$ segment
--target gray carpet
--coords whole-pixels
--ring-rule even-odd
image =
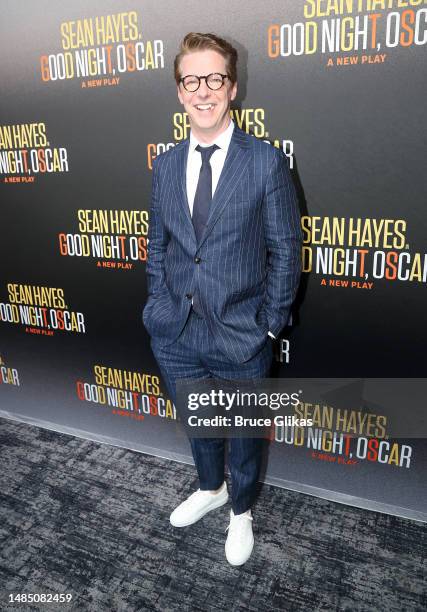
[[[348,507],[264,484],[254,510],[255,552],[249,561],[238,569],[230,567],[224,557],[225,529],[228,523],[229,504],[207,515],[195,525],[181,529],[173,528],[167,520],[171,510],[198,486],[193,467],[7,420],[0,418],[0,543],[0,610],[127,611],[145,610],[174,611],[365,611],[423,611],[427,609],[426,566],[426,525],[394,517]],[[9,593],[72,593],[72,604],[7,604]]]

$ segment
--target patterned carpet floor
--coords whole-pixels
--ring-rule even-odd
[[[146,611],[274,611],[390,611],[425,611],[427,606],[426,561],[427,525],[407,520],[346,506],[264,484],[253,510],[255,546],[251,559],[239,568],[230,567],[224,557],[225,529],[228,524],[229,504],[207,515],[193,526],[181,529],[172,528],[168,519],[171,510],[199,486],[194,467],[0,418],[0,610]],[[8,603],[10,593],[72,593],[71,604],[40,604]]]

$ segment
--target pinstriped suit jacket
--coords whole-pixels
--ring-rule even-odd
[[[277,336],[286,323],[298,287],[301,269],[301,228],[296,196],[285,155],[280,150],[249,135],[235,126],[225,162],[213,197],[206,227],[200,242],[196,242],[186,194],[186,168],[189,139],[154,159],[149,232],[147,272],[149,296],[143,312],[143,322],[149,334],[165,345],[173,342],[183,329],[191,306],[191,296],[197,292],[206,321],[219,349],[234,362],[241,363],[255,355],[268,339],[268,330]]]

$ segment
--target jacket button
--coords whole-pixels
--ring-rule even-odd
[[[199,257],[195,257],[194,261],[197,265],[198,264],[201,262],[201,258]]]
[[[187,293],[186,296],[187,299],[190,300],[191,300],[193,296],[191,295],[193,294]]]

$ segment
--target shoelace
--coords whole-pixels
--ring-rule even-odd
[[[226,533],[231,527],[230,534],[234,535],[239,526],[239,521],[240,523],[245,519],[252,521],[253,521],[253,517],[248,515],[244,513],[245,514],[238,515],[233,516],[230,520],[229,524],[225,530]]]

